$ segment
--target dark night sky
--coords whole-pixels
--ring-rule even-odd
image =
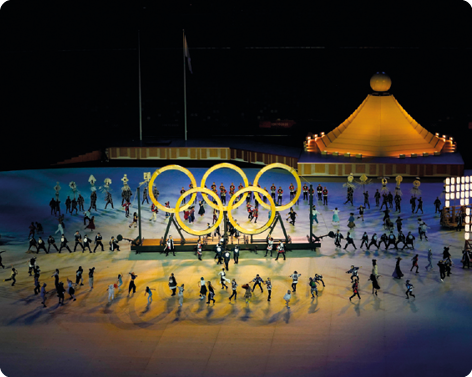
[[[333,128],[350,115],[371,91],[368,80],[376,71],[385,71],[393,80],[391,91],[410,115],[431,132],[444,132],[460,138],[469,137],[468,122],[472,122],[471,96],[472,80],[471,7],[463,1],[425,3],[424,7],[401,2],[371,2],[306,7],[278,7],[250,6],[237,2],[218,8],[196,3],[178,2],[172,7],[142,0],[105,6],[97,1],[69,6],[56,2],[9,0],[0,11],[1,96],[2,100],[1,122],[3,133],[14,138],[43,143],[50,139],[54,145],[80,143],[84,145],[112,138],[138,139],[137,29],[141,29],[143,114],[144,136],[183,136],[182,65],[182,28],[186,30],[194,74],[187,74],[189,137],[234,133],[252,134],[258,132],[258,120],[293,119],[297,121],[296,133],[303,136],[308,129],[317,132]],[[32,157],[39,151],[31,148]]]

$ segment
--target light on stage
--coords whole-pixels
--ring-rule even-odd
[[[466,224],[465,227],[465,232],[470,232],[470,224]]]
[[[463,175],[461,178],[461,183],[465,183],[465,178]]]
[[[450,185],[450,178],[446,178],[446,185]]]
[[[470,224],[470,217],[468,214],[465,218],[465,222],[466,224]]]
[[[469,191],[469,185],[467,182],[465,185],[465,191]]]
[[[465,198],[467,199],[464,199],[465,203],[465,205],[469,205],[469,198]]]
[[[470,211],[471,213],[470,208],[466,208],[466,215],[469,216],[470,216]]]
[[[453,200],[455,199],[455,194],[453,193],[449,194],[452,196],[450,197],[452,201]]]
[[[455,179],[453,176],[451,179],[451,184],[454,185],[455,183]]]
[[[450,191],[450,186],[446,186],[446,192],[449,193]]]
[[[465,188],[464,184],[461,184],[460,187],[461,187],[461,191],[464,191],[464,186]]]
[[[457,184],[456,187],[456,191],[460,191],[460,184]]]
[[[460,196],[461,199],[465,198],[464,197],[464,192],[461,191]]]
[[[466,183],[469,183],[470,182],[469,177],[470,176],[466,176],[465,179]]]
[[[466,205],[464,203],[464,199],[460,199],[460,205],[462,206]]]
[[[450,205],[450,204],[449,200],[446,200],[445,203],[445,207],[449,207]]]
[[[465,240],[469,240],[470,234],[471,233],[464,233]]]
[[[465,191],[465,196],[463,197],[468,198],[469,198],[469,191]]]
[[[446,200],[449,200],[450,199],[450,195],[451,194],[447,193],[445,195]]]

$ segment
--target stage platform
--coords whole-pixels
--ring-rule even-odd
[[[452,153],[445,153],[437,156],[433,155],[428,156],[399,158],[389,157],[378,157],[356,158],[355,156],[347,157],[343,156],[323,155],[319,153],[307,152],[303,152],[298,161],[298,173],[302,176],[347,176],[352,173],[356,175],[364,174],[370,177],[389,176],[393,176],[400,175],[406,177],[438,177],[459,176],[463,175],[464,169],[464,162],[461,156],[458,152]]]

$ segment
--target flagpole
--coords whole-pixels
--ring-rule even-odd
[[[185,32],[183,28],[183,66],[184,86],[184,115],[185,135],[185,141],[187,141],[187,114],[186,95],[186,72],[185,53]]]
[[[141,74],[140,53],[140,30],[138,30],[138,73],[139,93],[139,131],[140,141],[142,141],[142,105],[141,84]]]

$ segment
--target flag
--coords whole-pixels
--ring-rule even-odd
[[[184,52],[186,59],[187,57],[187,62],[189,69],[189,71],[193,74],[192,70],[190,54],[189,53],[188,46],[185,34],[184,36]]]

